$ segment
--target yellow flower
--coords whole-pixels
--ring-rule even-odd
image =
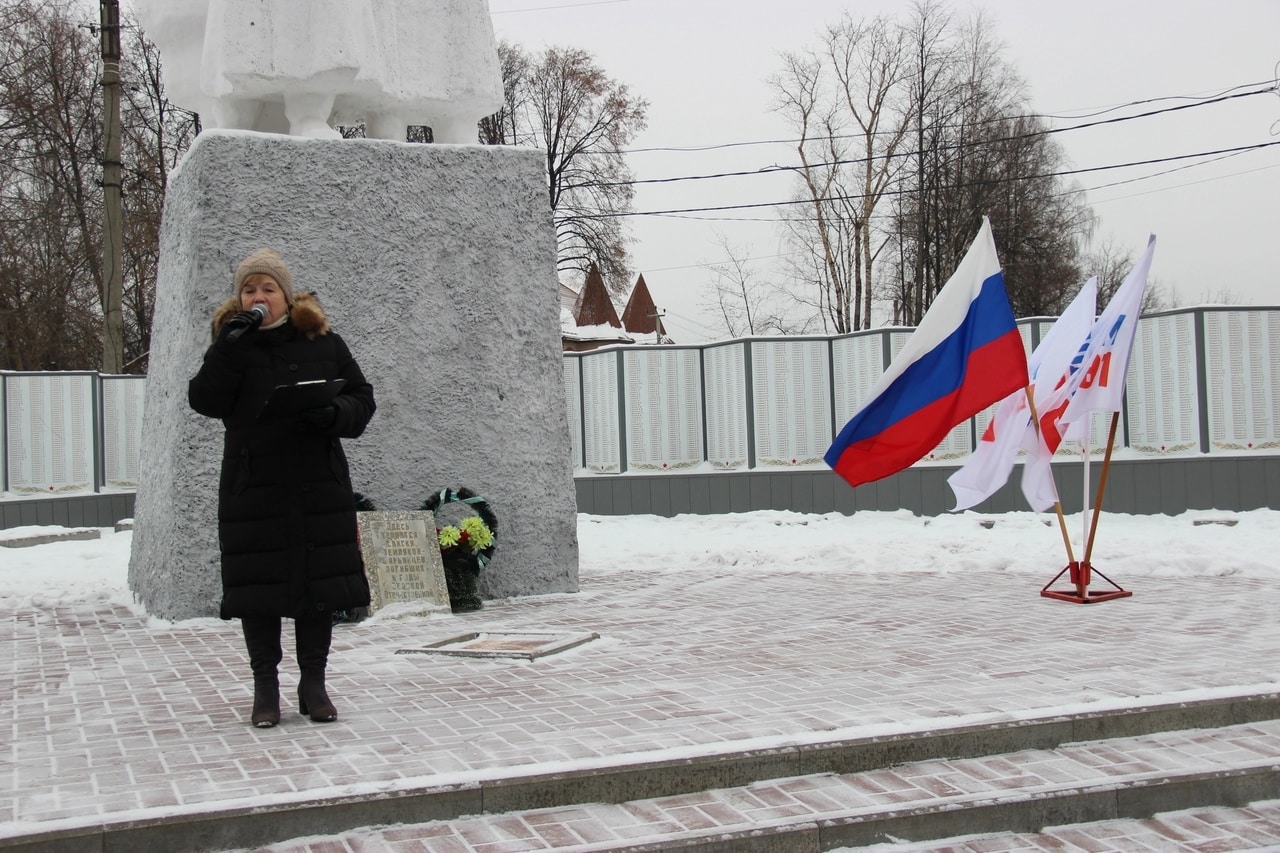
[[[461,520],[460,524],[461,532],[465,532],[469,547],[474,554],[489,548],[493,544],[494,538],[491,531],[481,518],[474,516],[470,516]]]
[[[461,536],[461,532],[458,527],[450,525],[438,529],[437,533],[439,546],[442,550],[454,547],[459,543]]]

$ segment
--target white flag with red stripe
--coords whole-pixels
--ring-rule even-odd
[[[1119,411],[1122,404],[1126,375],[1156,241],[1154,234],[1149,240],[1144,254],[1126,278],[1094,325],[1073,363],[1076,368],[1069,379],[1051,393],[1039,411],[1040,439],[1028,454],[1023,477],[1023,490],[1033,510],[1041,511],[1053,505],[1056,497],[1050,465],[1053,456],[1064,439],[1086,437],[1091,414],[1096,411]]]

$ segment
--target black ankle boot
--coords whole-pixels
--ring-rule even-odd
[[[279,723],[280,713],[278,665],[283,656],[280,641],[281,623],[279,617],[244,617],[241,622],[254,680],[254,698],[251,720],[253,726],[263,728],[273,727]]]
[[[316,722],[331,722],[337,720],[337,712],[325,689],[325,674],[332,633],[332,618],[326,613],[295,619],[296,649],[300,672],[298,695],[300,713]]]
[[[255,679],[254,686],[254,699],[251,720],[253,726],[260,728],[269,728],[278,725],[280,720],[280,703],[278,679],[262,680]]]
[[[305,716],[309,716],[315,722],[331,722],[337,720],[337,713],[336,709],[327,695],[322,674],[318,679],[314,675],[310,676],[304,673],[298,687],[298,696],[300,713]]]

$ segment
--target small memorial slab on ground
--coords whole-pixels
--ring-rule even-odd
[[[436,537],[434,517],[429,511],[372,511],[358,513],[361,548],[371,592],[370,615],[392,603],[424,602],[448,610],[450,602]]]
[[[418,648],[399,649],[395,654],[431,654],[487,658],[519,658],[531,660],[569,649],[599,638],[598,634],[591,632],[562,633],[522,632],[473,632],[434,642]]]

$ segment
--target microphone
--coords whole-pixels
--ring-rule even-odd
[[[247,312],[241,312],[228,321],[229,331],[227,337],[228,343],[235,341],[247,331],[258,327],[269,314],[269,307],[264,303],[257,303]]]

